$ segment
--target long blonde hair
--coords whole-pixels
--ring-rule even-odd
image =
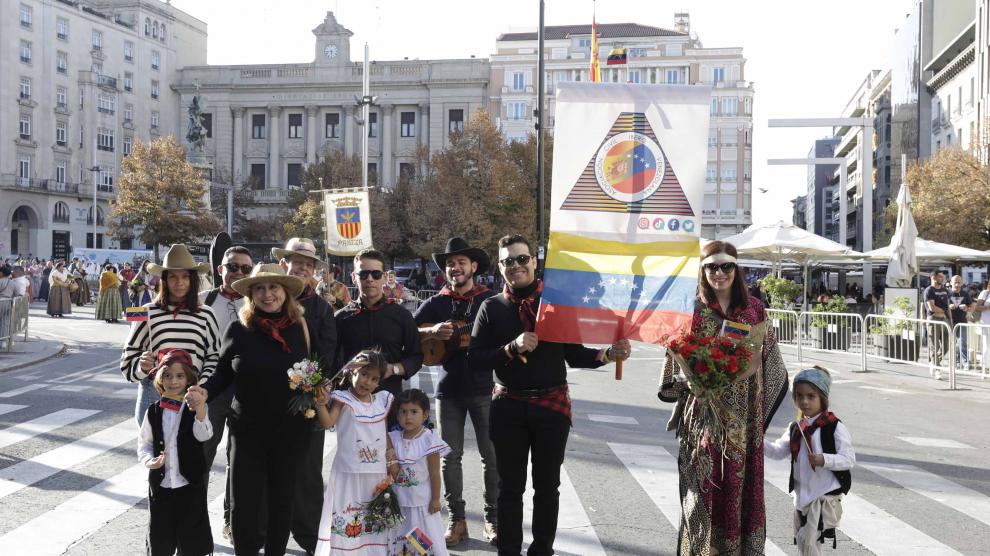
[[[245,301],[244,306],[238,311],[239,320],[244,327],[249,330],[253,329],[253,323],[255,318],[256,308],[251,295],[256,284],[248,290],[249,295],[244,296]],[[285,294],[285,300],[282,307],[292,323],[298,322],[302,320],[304,312],[304,308],[293,298],[289,294],[285,287],[279,284]]]

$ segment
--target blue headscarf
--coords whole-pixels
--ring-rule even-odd
[[[812,367],[800,371],[795,377],[793,381],[795,387],[800,382],[806,382],[811,384],[818,388],[823,393],[825,397],[828,397],[832,380],[830,374],[824,369],[816,367]]]

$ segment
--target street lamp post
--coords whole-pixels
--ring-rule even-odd
[[[92,243],[93,249],[97,249],[97,216],[98,212],[97,199],[97,177],[96,173],[100,172],[101,168],[98,166],[93,166],[87,169],[93,173],[93,205],[92,209],[93,227]]]

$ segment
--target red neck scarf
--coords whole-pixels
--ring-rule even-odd
[[[383,296],[377,303],[372,306],[366,306],[361,298],[360,298],[352,302],[358,307],[354,314],[358,315],[364,312],[377,312],[381,310],[386,306],[394,303],[394,299]]]
[[[189,309],[185,301],[176,303],[172,303],[173,308],[172,312],[174,321],[176,319],[180,311]]]
[[[315,294],[314,290],[311,286],[307,284],[304,289],[296,299],[301,302],[307,301],[312,298]]]
[[[256,317],[256,321],[258,328],[279,344],[286,353],[291,351],[287,343],[281,334],[281,331],[289,327],[293,322],[288,315],[277,318]]]
[[[489,288],[480,284],[476,284],[472,289],[465,294],[460,294],[447,285],[445,285],[438,295],[451,297],[453,302],[470,302],[475,296],[489,291]]]
[[[239,293],[235,291],[228,292],[224,287],[221,287],[219,293],[225,298],[230,300],[235,301],[242,298],[244,296]]]
[[[808,446],[811,447],[811,440],[814,432],[820,428],[838,422],[837,416],[830,412],[822,412],[816,419],[806,426],[804,426],[804,419],[801,419],[796,425],[796,431],[792,433],[790,443],[790,449],[792,461],[797,459],[802,441],[799,435],[803,434]]]
[[[523,325],[524,331],[531,332],[535,330],[537,308],[536,297],[542,293],[543,285],[541,280],[537,280],[537,286],[533,292],[526,297],[522,298],[510,292],[507,283],[503,289],[503,295],[517,307],[519,314],[520,321]]]

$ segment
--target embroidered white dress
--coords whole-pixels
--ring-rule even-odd
[[[344,404],[336,424],[337,448],[325,492],[316,553],[320,556],[359,554],[373,556],[387,556],[390,534],[388,530],[371,530],[363,521],[366,504],[371,501],[376,486],[386,478],[387,416],[393,400],[392,394],[386,391],[377,392],[370,403],[361,402],[349,391],[333,391],[331,399]]]
[[[450,447],[430,430],[425,428],[418,436],[412,439],[404,439],[402,430],[389,432],[401,470],[393,485],[403,513],[404,521],[393,532],[393,542],[391,556],[418,556],[418,552],[407,543],[406,536],[418,527],[432,543],[431,555],[436,556],[448,556],[448,551],[444,540],[445,528],[441,513],[430,514],[428,508],[432,494],[427,457],[431,454],[438,454],[442,457],[451,451]]]

